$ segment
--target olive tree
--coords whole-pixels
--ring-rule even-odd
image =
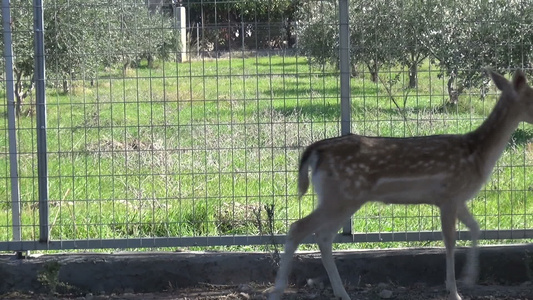
[[[124,71],[128,67],[139,63],[139,59],[146,58],[150,66],[155,58],[166,60],[179,53],[179,40],[178,31],[171,16],[166,15],[157,10],[149,11],[143,0],[136,0],[134,1],[124,1],[110,2],[106,13],[107,21],[105,33],[108,42],[105,47],[106,60],[107,64],[121,63]]]
[[[107,23],[105,11],[101,9],[108,2],[101,0],[78,1],[56,0],[45,3],[44,7],[46,63],[48,83],[57,86],[62,86],[64,93],[68,92],[71,80],[78,79],[94,79],[99,66],[103,63],[103,58],[100,52],[102,48],[107,42],[104,34]]]
[[[416,88],[418,83],[418,68],[420,64],[430,56],[430,49],[431,33],[444,25],[440,22],[438,17],[442,10],[441,0],[405,0],[397,2],[394,6],[395,12],[399,17],[394,20],[395,21],[393,30],[397,32],[398,39],[393,42],[397,43],[396,50],[392,55],[393,59],[403,66],[407,67],[409,76],[408,88]]]
[[[435,62],[440,66],[442,76],[447,77],[447,85],[450,103],[456,104],[460,95],[467,89],[480,88],[483,97],[487,81],[481,69],[489,67],[504,72],[515,68],[531,66],[532,40],[533,36],[531,24],[532,20],[532,14],[530,9],[525,9],[524,4],[520,2],[501,0],[495,0],[490,2],[469,0],[457,5],[452,1],[444,1],[443,13],[440,15],[443,26],[432,34],[430,44],[431,52]]]
[[[370,73],[372,82],[377,82],[380,69],[384,65],[393,65],[399,62],[398,56],[401,50],[402,32],[398,29],[402,17],[400,10],[401,1],[374,0],[366,0],[353,3],[350,15],[350,27],[352,32],[351,37],[352,58],[355,63],[360,62],[364,63]]]
[[[24,99],[30,94],[34,87],[33,75],[34,61],[33,36],[32,32],[33,20],[33,9],[30,1],[11,0],[11,20],[12,40],[14,56],[13,67],[15,84],[14,85],[16,108],[17,116],[21,113]],[[0,31],[0,43],[3,50],[3,31]]]
[[[394,31],[390,27],[391,18],[396,16],[386,7],[386,1],[378,1],[366,0],[351,3],[349,15],[350,35],[350,57],[352,65],[352,75],[358,75],[357,64],[364,64],[370,72],[372,81],[377,82],[379,69],[382,65],[391,62],[391,53],[396,50],[393,41]],[[319,1],[301,4],[298,14],[300,22],[298,34],[298,38],[300,51],[319,64],[329,63],[337,65],[339,57],[339,24],[338,7],[335,1]]]
[[[352,63],[352,74],[356,76],[358,64],[362,64],[368,69],[372,81],[377,82],[380,68],[384,65],[393,65],[398,64],[407,65],[412,72],[411,81],[413,87],[416,83],[416,73],[418,65],[428,56],[428,50],[424,43],[420,42],[420,37],[425,37],[430,29],[428,25],[430,17],[425,16],[421,17],[417,12],[418,2],[411,1],[363,0],[351,2],[349,15],[350,31],[350,55]],[[338,38],[338,9],[335,5],[336,1],[319,1],[301,5],[299,13],[300,29],[298,34],[300,50],[320,63],[328,62],[337,64],[338,58]]]
[[[143,57],[167,59],[179,51],[178,38],[172,18],[158,12],[150,12],[143,0],[127,1],[92,0],[56,0],[44,2],[44,38],[48,83],[58,87],[62,85],[64,92],[68,91],[70,79],[92,79],[103,64],[111,65],[119,62],[127,66]],[[31,1],[19,0],[12,0],[11,5],[14,60],[15,90],[17,113],[20,114],[24,100],[33,90],[34,55],[33,40],[33,9]],[[0,42],[3,46],[3,36]]]
[[[339,60],[339,49],[338,8],[335,1],[306,1],[300,5],[296,14],[299,24],[297,28],[298,44],[298,51],[316,63],[323,65],[327,63],[337,64]]]

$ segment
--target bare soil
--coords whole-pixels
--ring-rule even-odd
[[[82,296],[78,295],[43,295],[15,293],[0,295],[0,299],[33,299],[48,300],[54,299],[63,300],[68,299],[101,300],[153,300],[157,299],[166,300],[228,300],[232,299],[239,300],[266,300],[265,291],[269,286],[254,284],[224,285],[200,284],[200,286],[157,293],[129,293],[105,295],[99,295],[87,294]],[[408,300],[445,300],[447,295],[444,286],[429,287],[421,283],[410,286],[402,286],[382,283],[375,285],[366,285],[362,287],[347,287],[347,290],[353,300],[374,300],[385,299]],[[533,300],[533,285],[530,281],[517,286],[487,285],[480,284],[470,288],[460,287],[460,292],[465,300]],[[284,296],[283,300],[318,299],[335,299],[330,288],[321,283],[311,286],[307,285],[299,288],[295,286],[288,288]]]
[[[247,299],[266,300],[265,290],[270,287],[278,267],[270,253],[192,252],[148,252],[144,253],[46,255],[21,259],[0,255],[0,299],[73,299],[96,300],[123,299],[139,300],[143,299],[182,300]],[[402,249],[335,252],[334,257],[345,286],[353,300],[395,299],[400,300],[444,300],[448,297],[444,286],[445,274],[445,262],[444,251],[439,248],[413,249]],[[480,247],[480,274],[478,285],[471,287],[458,286],[464,300],[533,300],[533,244],[520,245]],[[284,295],[284,300],[310,299],[329,300],[334,298],[318,253],[299,253],[294,257],[293,271],[289,277],[290,287]],[[457,249],[456,254],[456,267],[459,278],[464,264],[467,249]]]

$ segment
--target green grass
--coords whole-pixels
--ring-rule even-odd
[[[179,64],[159,61],[152,70],[144,66],[126,71],[125,77],[118,69],[103,70],[92,87],[89,82],[75,81],[71,92],[66,94],[48,87],[48,130],[50,217],[52,239],[80,239],[251,234],[268,234],[268,221],[264,206],[274,204],[275,214],[274,233],[285,233],[289,224],[312,210],[316,200],[311,193],[298,202],[296,195],[296,173],[299,154],[305,146],[318,139],[340,135],[339,74],[332,68],[323,69],[310,65],[304,57],[267,57],[208,60]],[[496,91],[482,102],[474,90],[462,96],[457,107],[446,106],[445,83],[433,66],[426,64],[420,68],[419,89],[406,90],[407,76],[391,89],[402,110],[401,114],[381,84],[373,84],[368,77],[352,79],[352,132],[366,135],[403,136],[466,132],[479,125],[495,104]],[[533,188],[532,155],[529,147],[533,132],[530,126],[522,125],[503,155],[486,187],[470,204],[483,229],[512,229],[533,228]],[[438,210],[429,206],[387,206],[373,202],[364,206],[354,217],[355,232],[393,232],[428,230],[439,230]],[[38,239],[37,184],[35,118],[30,116],[18,119],[19,169],[22,206],[23,240]],[[0,112],[4,117],[0,139],[0,178],[5,183],[0,186],[0,241],[12,240],[6,112],[3,105]],[[361,247],[378,247],[396,244],[363,244]],[[382,70],[382,76],[386,82],[387,70]]]

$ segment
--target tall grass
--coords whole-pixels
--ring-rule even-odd
[[[303,57],[270,56],[266,57],[218,59],[182,63],[158,62],[152,70],[143,65],[124,74],[118,69],[102,70],[92,85],[87,81],[73,81],[71,93],[65,94],[52,88],[47,89],[50,217],[52,239],[81,239],[252,234],[268,234],[268,223],[265,205],[274,205],[274,233],[284,233],[291,222],[310,212],[316,201],[311,193],[298,202],[296,194],[296,173],[299,154],[305,146],[316,140],[340,134],[339,76],[335,69],[314,67]],[[383,70],[381,83],[375,84],[366,77],[352,79],[352,131],[359,134],[389,136],[404,136],[467,132],[479,125],[492,108],[497,98],[496,90],[483,101],[476,95],[476,91],[463,95],[457,107],[446,106],[445,83],[428,63],[420,69],[418,90],[407,89],[407,72],[397,85],[385,89],[388,74],[403,70]],[[520,126],[485,188],[470,204],[483,229],[517,229],[533,227],[531,130],[530,126]],[[365,206],[354,216],[354,229],[358,232],[390,232],[439,230],[438,210],[429,206],[390,206],[374,203]],[[18,118],[19,169],[22,206],[23,240],[38,239],[37,175],[35,121],[33,115]],[[0,241],[10,240],[12,235],[7,132],[4,120],[0,138],[0,177],[4,183],[0,188]]]

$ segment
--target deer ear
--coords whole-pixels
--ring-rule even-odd
[[[502,91],[506,88],[510,86],[509,82],[506,78],[499,74],[491,70],[487,70],[493,81],[499,90]]]
[[[522,70],[517,70],[514,75],[513,78],[512,83],[515,90],[519,90],[527,84],[527,81],[525,75]]]

